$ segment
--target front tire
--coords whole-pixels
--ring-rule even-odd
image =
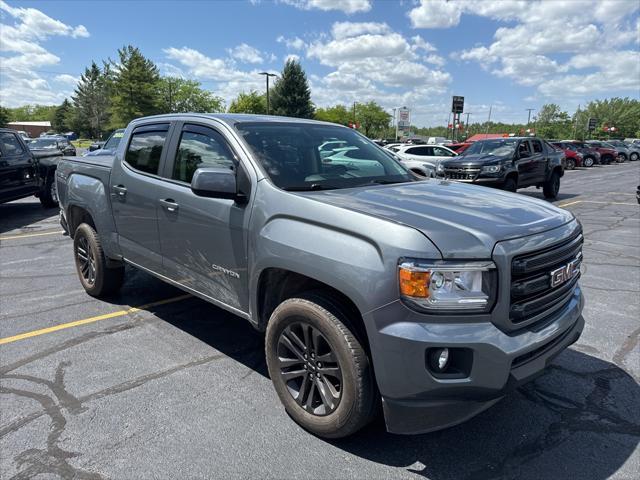
[[[119,290],[123,283],[124,279],[124,266],[113,267],[109,268],[104,253],[98,234],[88,223],[82,223],[77,228],[74,235],[74,254],[77,272],[82,285],[86,292],[90,295],[96,297],[103,297],[114,293]]]
[[[54,175],[49,175],[46,180],[42,190],[40,193],[39,198],[42,206],[46,208],[52,208],[58,206],[58,200],[57,191],[55,183]]]
[[[558,172],[553,172],[551,176],[543,185],[543,193],[545,198],[550,199],[556,199],[558,195],[560,186],[560,177]]]
[[[634,152],[630,154],[630,161],[637,161],[639,157],[639,154],[635,152]]]
[[[594,161],[593,157],[585,157],[583,160],[583,166],[588,168],[593,167],[594,163]]]
[[[575,160],[573,159],[566,159],[566,165],[565,169],[570,170],[571,170],[575,169],[576,165]]]
[[[510,192],[516,192],[517,190],[517,183],[516,179],[512,177],[508,177],[505,181],[503,185],[503,189]]]
[[[276,391],[288,414],[302,427],[316,435],[326,438],[341,438],[352,434],[367,424],[373,417],[377,396],[370,361],[360,341],[348,326],[349,321],[339,306],[320,295],[310,294],[286,300],[279,305],[272,314],[267,327],[265,345],[268,370]]]

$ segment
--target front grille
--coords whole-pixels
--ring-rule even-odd
[[[512,260],[511,269],[511,290],[510,319],[512,323],[519,324],[538,317],[544,317],[563,307],[571,299],[580,275],[579,270],[582,257],[583,234],[578,232],[569,238],[553,246],[533,252],[519,255]],[[552,286],[552,273],[568,265],[570,261],[575,261],[571,277],[556,286]]]
[[[445,177],[455,180],[472,180],[476,179],[480,171],[480,168],[462,167],[457,168],[444,168]]]

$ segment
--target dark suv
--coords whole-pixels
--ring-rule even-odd
[[[31,141],[28,145],[30,150],[35,151],[48,151],[55,149],[59,150],[64,156],[76,156],[77,152],[75,147],[71,144],[67,138],[63,136],[44,136]]]
[[[57,205],[57,196],[54,179],[57,161],[62,155],[58,149],[48,152],[31,152],[20,135],[16,131],[7,129],[0,129],[0,203],[3,203],[35,195],[39,198],[44,207],[53,207]]]
[[[437,175],[446,178],[471,183],[502,188],[509,191],[531,186],[542,187],[546,198],[556,198],[559,190],[560,180],[564,173],[563,163],[565,154],[539,139],[511,137],[479,141],[475,142],[460,155],[450,160],[442,161],[438,166]]]

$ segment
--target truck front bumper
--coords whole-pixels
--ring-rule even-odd
[[[459,424],[493,405],[510,391],[542,373],[553,358],[578,339],[584,327],[584,320],[581,314],[584,303],[581,289],[577,287],[570,301],[560,310],[540,325],[534,325],[515,332],[504,332],[490,322],[475,323],[461,320],[457,323],[425,321],[426,316],[412,311],[398,300],[372,312],[365,316],[378,386],[381,393],[387,429],[392,433],[409,434],[425,433]],[[463,378],[439,378],[427,367],[427,351],[431,348],[444,348],[472,351],[471,367]]]

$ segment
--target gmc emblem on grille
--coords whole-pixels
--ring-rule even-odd
[[[550,272],[551,283],[551,287],[554,288],[566,282],[575,276],[578,271],[578,268],[576,268],[579,263],[578,259],[574,259],[574,260],[563,266],[557,269]]]

